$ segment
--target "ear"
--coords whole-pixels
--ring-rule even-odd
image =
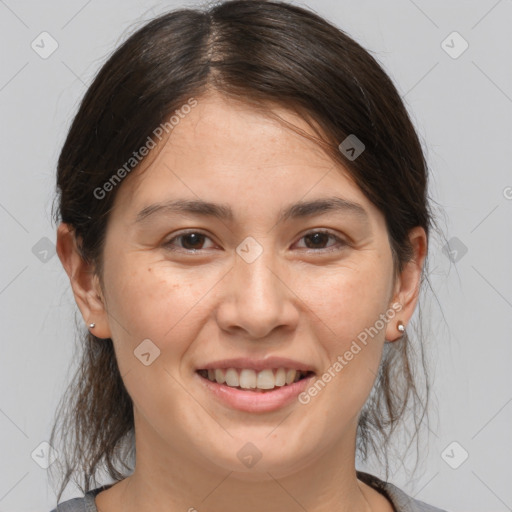
[[[424,262],[427,254],[427,237],[425,231],[422,227],[418,226],[409,231],[409,238],[414,253],[410,261],[406,262],[401,273],[398,277],[395,286],[394,296],[391,304],[399,303],[402,307],[388,324],[386,328],[386,341],[394,341],[399,340],[402,334],[397,328],[398,321],[402,321],[406,329],[414,312],[418,299]]]
[[[69,224],[61,223],[58,227],[56,249],[61,262],[69,278],[76,302],[87,326],[93,322],[96,327],[89,329],[97,338],[110,338],[111,336],[105,302],[99,281],[92,264],[86,262],[82,257],[78,248],[74,230]]]

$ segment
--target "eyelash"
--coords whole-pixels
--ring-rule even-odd
[[[299,240],[301,240],[306,237],[316,234],[325,234],[336,240],[341,247],[335,248],[331,247],[322,249],[306,249],[307,253],[317,252],[325,253],[339,250],[348,245],[348,243],[328,230],[313,230],[302,235]],[[210,237],[200,231],[193,230],[181,233],[175,236],[162,245],[167,249],[177,252],[183,252],[190,255],[197,254],[203,251],[203,249],[186,249],[173,247],[172,243],[176,240],[191,234],[196,234],[204,236],[206,238],[210,239]]]

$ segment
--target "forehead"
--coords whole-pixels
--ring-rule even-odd
[[[332,166],[333,162],[321,149],[318,144],[299,134],[286,124],[286,122],[311,135],[316,135],[308,123],[297,114],[276,105],[268,106],[267,110],[257,109],[250,104],[232,100],[218,94],[211,93],[198,99],[198,104],[190,113],[186,115],[172,131],[164,152],[172,152],[179,157],[184,157],[190,162],[198,161],[202,163],[207,160],[217,167],[245,169],[251,167],[260,166],[265,169],[271,169],[280,166],[291,166],[299,164],[306,158],[308,163],[315,166]]]
[[[230,100],[216,93],[197,98],[197,105],[174,126],[168,139],[159,145],[154,157],[141,164],[119,190],[116,199],[116,209],[140,209],[150,203],[168,200],[174,197],[186,197],[233,204],[247,208],[251,205],[268,209],[273,202],[278,206],[292,199],[296,201],[324,195],[342,194],[344,198],[362,203],[371,210],[372,206],[357,187],[347,170],[330,158],[317,143],[298,133],[285,124],[248,104]],[[285,121],[314,136],[318,136],[307,122],[298,115],[283,108],[273,106],[273,112]]]

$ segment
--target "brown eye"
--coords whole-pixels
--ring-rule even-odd
[[[183,235],[179,237],[183,240],[185,249],[191,249],[195,250],[200,249],[204,242],[205,236],[201,234],[195,233],[191,233],[189,234]]]
[[[332,233],[325,231],[315,231],[304,235],[301,239],[306,241],[305,245],[307,249],[318,249],[320,250],[325,249],[332,250],[331,247],[335,247],[336,243],[326,247],[326,246],[330,239],[339,243],[337,244],[343,246],[348,245],[342,239]]]
[[[331,236],[325,233],[318,232],[308,235],[307,234],[304,238],[305,240],[310,242],[310,244],[306,243],[307,248],[322,248],[324,247],[319,247],[326,244]]]
[[[174,237],[164,244],[164,247],[174,250],[181,251],[179,250],[194,252],[199,250],[204,249],[205,240],[210,239],[205,234],[198,232],[193,232],[183,233]],[[175,241],[179,242],[178,243],[178,247],[176,247]]]

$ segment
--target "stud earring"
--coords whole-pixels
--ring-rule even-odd
[[[398,331],[402,333],[402,335],[405,331],[405,327],[402,321],[398,321],[397,323],[397,327]]]
[[[96,324],[94,323],[90,323],[89,326],[89,328],[92,328],[90,329],[94,328]]]

